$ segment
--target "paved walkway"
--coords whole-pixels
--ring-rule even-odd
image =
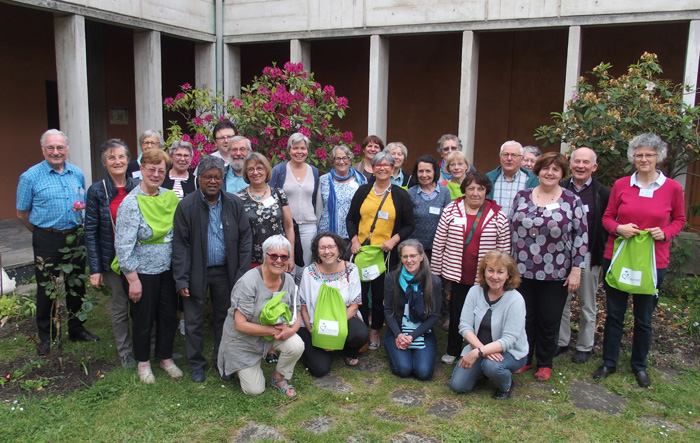
[[[18,219],[10,220],[0,221],[0,252],[2,260],[2,267],[6,270],[29,265],[33,263],[32,235]]]

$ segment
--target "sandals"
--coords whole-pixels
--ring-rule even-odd
[[[178,378],[183,377],[184,374],[180,368],[174,363],[170,364],[172,365],[167,366],[167,367],[162,364],[160,365],[161,369],[162,369],[168,373],[172,378]]]
[[[380,347],[380,339],[377,339],[377,341],[370,341],[368,349],[374,351],[374,350],[378,350]]]
[[[286,378],[281,378],[277,379],[272,376],[270,385],[272,386],[280,391],[280,393],[290,398],[296,397],[297,393],[295,388],[290,384]],[[291,389],[295,390],[293,394],[286,394]],[[282,386],[278,386],[280,385],[276,384],[281,382],[284,382]]]
[[[273,364],[278,362],[278,358],[277,354],[273,353],[274,352],[270,352],[266,355],[265,360],[268,364]]]
[[[148,368],[143,370],[139,370],[138,373],[140,381],[141,381],[146,384],[151,384],[155,383],[155,378],[151,368],[150,367]]]
[[[346,366],[353,367],[355,367],[359,365],[359,358],[355,357],[355,358],[348,357],[344,357],[345,362]]]

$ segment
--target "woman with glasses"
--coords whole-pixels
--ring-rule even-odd
[[[237,281],[231,293],[231,304],[224,326],[218,357],[219,372],[226,377],[237,373],[243,393],[250,395],[259,395],[265,391],[265,380],[261,366],[262,357],[274,349],[280,354],[269,384],[288,397],[296,397],[297,391],[289,382],[293,375],[294,367],[304,350],[304,343],[297,333],[301,325],[300,304],[295,289],[294,279],[286,273],[291,256],[291,243],[282,235],[273,235],[264,241],[261,248],[264,257],[262,266],[250,270]],[[262,324],[261,313],[270,307],[273,312],[285,312],[272,325]],[[271,300],[277,296],[281,296],[278,304]]]
[[[602,219],[603,227],[610,233],[604,254],[603,269],[607,270],[612,259],[615,239],[621,236],[627,239],[636,237],[643,231],[648,231],[654,241],[657,289],[661,287],[669,262],[671,241],[685,225],[684,201],[683,190],[679,183],[667,177],[657,167],[663,163],[667,155],[667,144],[658,135],[646,133],[637,136],[630,142],[626,157],[636,170],[630,177],[624,177],[616,181],[612,189],[608,205]],[[650,348],[652,335],[652,315],[658,302],[658,295],[632,294],[633,302],[634,331],[630,363],[632,371],[640,388],[651,386],[651,380],[646,371],[646,357]],[[600,379],[616,372],[629,294],[611,287],[606,281],[605,286],[607,303],[603,345],[603,363],[592,376],[596,379]]]
[[[165,144],[163,137],[156,129],[150,129],[143,132],[138,139],[142,153],[136,160],[130,161],[127,166],[126,175],[133,178],[140,179],[142,178],[140,167],[143,153],[151,149],[156,149],[160,150]]]
[[[412,203],[406,191],[391,184],[391,175],[394,165],[394,158],[384,151],[375,155],[372,161],[373,172],[376,179],[374,183],[361,186],[353,197],[347,219],[348,234],[351,239],[351,253],[358,254],[362,245],[370,245],[379,246],[385,255],[390,255],[390,268],[398,262],[398,254],[390,254],[399,242],[409,237],[414,229],[414,223]],[[384,323],[384,272],[373,280],[362,283],[362,303],[360,310],[366,325],[370,324],[369,300],[370,288],[372,297],[370,342],[369,349],[376,350],[380,345],[379,333]]]
[[[312,376],[319,377],[329,373],[331,365],[331,351],[313,345],[312,332],[320,294],[323,284],[337,289],[345,307],[345,317],[347,321],[347,335],[342,352],[346,366],[357,366],[359,362],[359,351],[368,341],[368,332],[358,312],[359,307],[362,303],[360,278],[357,265],[341,259],[340,254],[346,248],[345,242],[339,235],[329,232],[321,232],[312,241],[313,263],[304,270],[299,288],[301,304],[302,326],[298,332],[305,344],[303,357],[305,365]]]
[[[355,193],[360,186],[366,183],[365,177],[355,169],[350,167],[353,157],[351,150],[342,144],[334,147],[330,154],[329,159],[332,165],[330,172],[320,177],[320,191],[317,198],[316,208],[318,220],[318,232],[331,232],[337,234],[344,239],[348,239],[346,220],[352,199]]]
[[[194,175],[189,170],[192,161],[193,149],[191,143],[178,140],[172,143],[170,150],[172,164],[163,182],[162,187],[173,190],[180,200],[190,193],[197,189],[197,181]]]
[[[385,337],[385,347],[392,373],[400,377],[413,376],[420,380],[430,379],[434,371],[437,345],[437,339],[433,328],[439,316],[442,301],[440,278],[430,272],[430,265],[420,242],[414,239],[409,239],[400,243],[397,250],[402,264],[385,279],[384,298],[384,308],[388,326]]]
[[[461,189],[461,185],[467,173],[470,169],[470,166],[465,154],[460,151],[454,151],[447,156],[444,160],[445,168],[451,174],[451,178],[441,183],[448,188],[452,200],[465,196]]]
[[[155,383],[150,361],[152,329],[155,325],[155,357],[161,360],[161,368],[174,378],[182,377],[183,373],[173,362],[172,353],[176,323],[177,297],[171,269],[173,225],[174,216],[179,200],[173,192],[161,187],[170,161],[168,154],[158,149],[151,149],[142,154],[140,169],[143,179],[124,199],[118,208],[116,221],[115,248],[119,266],[124,277],[123,283],[130,300],[133,352],[138,368],[139,378],[143,383]]]

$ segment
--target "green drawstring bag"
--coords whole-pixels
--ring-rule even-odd
[[[346,308],[339,290],[324,283],[323,283],[320,289],[314,315],[313,327],[311,333],[313,346],[323,349],[340,350],[344,348],[348,332]]]
[[[360,251],[354,258],[354,263],[358,266],[361,280],[364,282],[371,281],[377,278],[386,271],[387,267],[386,266],[384,254],[379,245],[362,245]]]
[[[282,298],[288,293],[285,290],[273,296],[265,305],[261,311],[260,316],[260,324],[265,325],[272,326],[280,324],[284,322],[291,325],[292,319],[292,314],[287,303],[282,302]],[[264,336],[264,337],[268,342],[274,340],[274,335]]]
[[[655,243],[649,231],[642,231],[637,235],[628,239],[621,236],[615,240],[612,260],[605,277],[607,284],[614,288],[627,293],[657,295],[657,275],[655,255]]]

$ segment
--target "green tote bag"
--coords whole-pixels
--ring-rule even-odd
[[[314,319],[311,333],[313,346],[323,349],[340,350],[344,348],[348,332],[346,308],[339,290],[324,283],[323,283],[320,289],[316,306],[314,313]]]
[[[615,240],[612,260],[605,277],[606,282],[612,287],[621,291],[636,294],[656,295],[657,272],[656,268],[654,240],[648,231],[642,231],[637,235],[628,239],[620,236]]]
[[[360,275],[361,281],[365,282],[374,280],[386,271],[387,267],[384,254],[379,245],[362,245],[360,251],[354,258],[354,263],[358,266]],[[388,260],[388,253],[387,255],[387,262]]]

